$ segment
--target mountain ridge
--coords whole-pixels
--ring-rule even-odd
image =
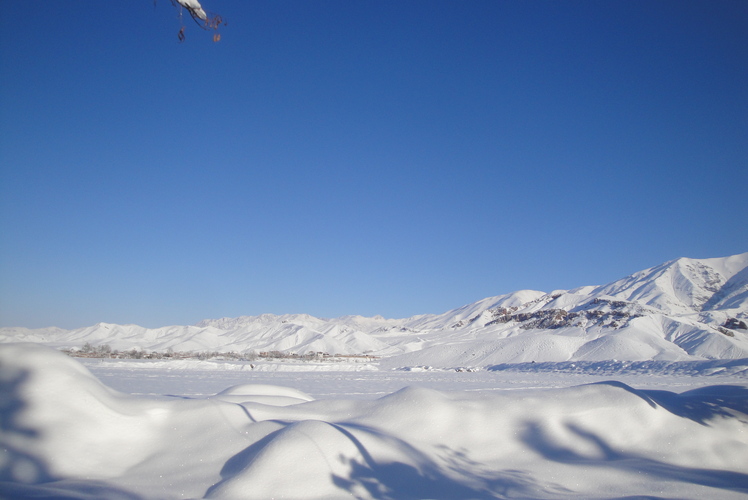
[[[60,348],[79,348],[87,342],[93,345],[107,344],[118,350],[137,348],[152,351],[279,351],[290,353],[327,352],[333,354],[370,354],[382,357],[382,365],[484,366],[502,363],[619,359],[634,361],[748,358],[748,330],[743,328],[748,320],[748,252],[727,257],[703,259],[679,258],[635,273],[607,284],[547,292],[523,290],[487,298],[438,314],[427,314],[398,319],[352,315],[329,319],[304,314],[262,315],[204,319],[193,325],[174,325],[157,328],[101,323],[71,331],[53,327],[44,329],[0,328],[0,342],[32,341]]]

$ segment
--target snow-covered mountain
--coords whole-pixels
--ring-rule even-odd
[[[149,329],[134,325],[99,324],[77,330],[9,328],[0,328],[0,342],[30,341],[58,347],[78,348],[87,342],[93,345],[107,344],[118,350],[137,348],[152,351],[279,351],[290,353],[324,352],[334,354],[370,354],[383,357],[381,366],[483,366],[501,363],[585,360],[671,360],[748,358],[748,253],[722,258],[700,259],[681,258],[636,273],[606,285],[545,292],[526,290],[484,299],[437,315],[421,315],[403,319],[353,316],[324,319],[303,314],[247,316],[204,320],[195,325]]]

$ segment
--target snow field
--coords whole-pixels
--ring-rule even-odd
[[[638,496],[665,498],[744,498],[748,492],[748,385],[706,385],[680,394],[662,390],[641,390],[613,381],[546,389],[442,391],[421,387],[406,387],[376,399],[314,398],[296,388],[272,386],[245,376],[245,383],[202,397],[137,396],[109,389],[77,361],[51,349],[33,344],[0,345],[0,379],[2,383],[2,422],[0,470],[0,496],[12,498],[315,498],[407,499],[504,498],[620,498]],[[436,375],[428,372],[409,374],[398,372],[396,377]],[[485,372],[454,375],[487,377],[496,374]],[[372,372],[349,373],[371,378]]]
[[[253,363],[187,360],[162,361],[150,360],[113,360],[84,358],[77,360],[108,386],[123,392],[142,395],[177,395],[193,397],[208,397],[230,386],[246,384],[249,379],[254,383],[294,387],[319,399],[338,398],[374,399],[413,385],[447,391],[491,391],[533,388],[558,388],[607,381],[613,379],[641,388],[681,392],[709,385],[748,384],[748,359],[680,362],[658,361],[624,361],[523,363],[490,365],[484,368],[468,368],[444,369],[427,365],[401,367],[384,360],[378,363],[319,363],[259,362]]]

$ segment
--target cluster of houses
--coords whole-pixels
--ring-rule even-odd
[[[62,351],[72,357],[87,358],[130,359],[195,359],[204,360],[209,359],[235,361],[255,361],[259,359],[273,360],[282,359],[302,360],[306,361],[323,360],[331,361],[348,359],[365,360],[375,360],[379,357],[368,354],[332,354],[325,352],[309,352],[304,354],[290,353],[276,350],[256,352],[252,349],[241,354],[233,351],[226,352],[210,351],[175,351],[168,349],[163,352],[154,351],[150,352],[134,348],[127,350],[119,350],[113,349],[107,344],[95,346],[87,342],[81,349],[62,349]]]

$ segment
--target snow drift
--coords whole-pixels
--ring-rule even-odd
[[[739,359],[748,357],[748,253],[724,258],[706,259],[679,259],[636,273],[607,285],[546,292],[526,290],[484,299],[438,315],[422,315],[404,319],[365,318],[357,315],[325,320],[304,314],[248,316],[205,320],[191,326],[172,326],[150,329],[134,325],[99,324],[77,330],[0,328],[0,342],[36,342],[59,348],[81,348],[86,342],[95,346],[106,344],[118,350],[178,351],[261,352],[353,354],[368,354],[386,358],[385,367],[428,365],[445,367],[466,366],[486,366],[502,363],[626,360],[634,361],[657,360]]]
[[[424,499],[573,498],[745,498],[748,488],[748,386],[711,386],[683,393],[637,390],[617,381],[552,390],[496,391],[488,394],[454,393],[411,387],[375,400],[316,400],[296,390],[265,385],[240,385],[208,398],[138,397],[117,392],[104,386],[78,362],[54,350],[34,344],[7,344],[0,346],[1,417],[0,496],[14,498],[102,498],[125,499],[214,498]]]

